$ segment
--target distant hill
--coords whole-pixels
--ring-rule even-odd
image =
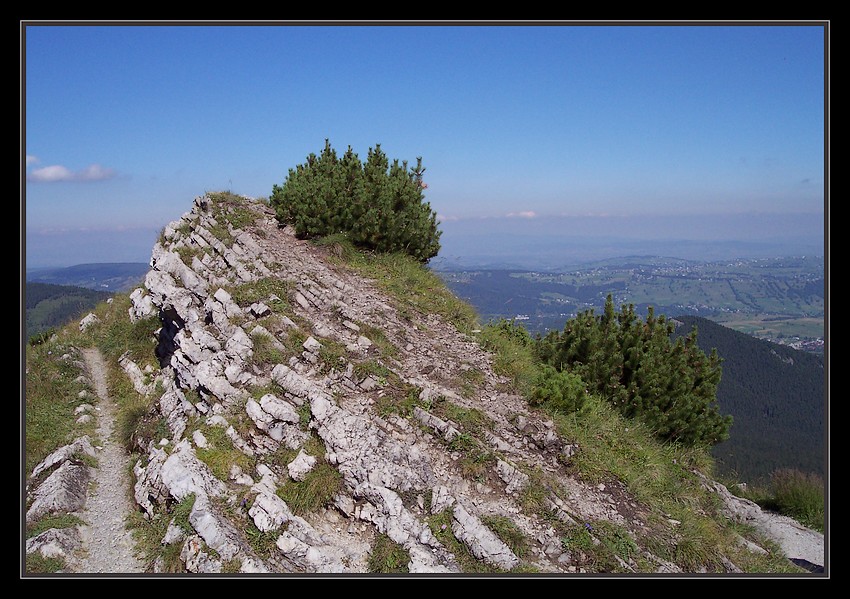
[[[723,413],[732,414],[734,419],[729,440],[716,446],[712,451],[720,472],[735,473],[740,480],[752,482],[768,475],[777,468],[795,468],[823,476],[825,468],[824,459],[825,437],[824,417],[825,407],[825,381],[823,356],[797,350],[749,336],[700,317],[678,315],[674,319],[684,324],[676,329],[676,335],[686,335],[695,325],[698,330],[698,344],[705,352],[715,348],[723,359],[723,374],[718,390],[718,402]]]
[[[40,283],[27,283],[25,302],[26,324],[25,336],[28,339],[53,327],[58,327],[79,316],[113,295],[109,292],[89,290],[83,287]]]
[[[149,268],[147,263],[91,263],[62,268],[33,269],[26,272],[26,282],[50,283],[56,285],[71,285],[99,291],[120,292],[129,291],[140,285]]]

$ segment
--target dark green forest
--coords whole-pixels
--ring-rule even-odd
[[[25,292],[25,338],[29,339],[55,327],[59,327],[76,318],[113,295],[109,292],[97,291],[75,286],[60,285],[32,282],[27,282]]]
[[[675,320],[684,323],[674,331],[674,336],[686,336],[697,326],[697,343],[704,352],[716,348],[723,360],[721,380],[717,388],[717,397],[721,412],[732,415],[734,420],[729,439],[711,448],[719,471],[747,482],[763,481],[777,468],[792,468],[824,476],[825,469],[825,377],[823,356],[760,340],[699,317],[676,315]]]

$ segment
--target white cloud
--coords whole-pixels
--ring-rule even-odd
[[[449,215],[437,214],[437,221],[440,222],[449,222],[456,221],[460,220],[460,217],[452,215]]]
[[[31,181],[40,182],[49,182],[72,181],[82,182],[106,180],[115,177],[117,173],[112,169],[103,167],[97,164],[93,164],[79,171],[73,171],[62,165],[53,165],[40,168],[34,170],[28,174],[27,179]],[[36,161],[35,157],[27,156],[27,163],[30,164],[30,158]]]
[[[74,173],[65,167],[60,165],[55,165],[53,166],[48,166],[36,169],[28,175],[28,179],[33,181],[50,182],[72,180]]]
[[[79,180],[90,181],[96,181],[108,179],[114,177],[115,173],[113,169],[105,168],[98,164],[93,164],[80,171],[77,175]]]
[[[537,215],[537,213],[533,211],[520,211],[518,212],[510,212],[506,214],[506,217],[513,218],[513,217],[524,218],[535,218]]]
[[[39,161],[37,157],[33,155],[26,155],[26,166],[29,167],[30,165],[38,163]]]

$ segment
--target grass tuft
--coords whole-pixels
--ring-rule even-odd
[[[410,556],[408,551],[404,547],[393,541],[385,534],[377,534],[374,540],[368,562],[368,571],[371,573],[388,574],[393,573],[409,573],[408,566],[410,560]]]
[[[208,442],[208,448],[198,448],[196,452],[198,457],[209,467],[216,477],[222,480],[228,480],[231,466],[235,464],[245,472],[253,471],[254,459],[244,454],[235,447],[226,433],[226,429],[220,426],[209,426],[201,429]]]
[[[481,521],[497,535],[511,550],[518,558],[522,558],[528,553],[529,547],[528,539],[515,523],[510,519],[504,516],[498,515],[485,515],[481,517]]]

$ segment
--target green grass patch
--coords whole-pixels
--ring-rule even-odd
[[[479,482],[483,482],[492,471],[496,463],[496,458],[495,454],[481,444],[477,444],[472,448],[464,451],[463,456],[459,462],[461,470],[464,476]]]
[[[478,340],[482,347],[493,354],[493,371],[498,375],[506,377],[511,381],[511,387],[520,394],[528,395],[538,374],[538,365],[533,353],[532,340],[527,331],[522,326],[511,321],[503,320],[489,323],[483,328]]]
[[[461,370],[460,379],[460,392],[461,396],[468,399],[474,397],[479,389],[484,380],[484,373],[480,370],[474,367],[469,367],[469,368]]]
[[[255,332],[251,334],[253,346],[252,362],[259,366],[270,366],[287,362],[287,359],[283,352],[275,345],[274,339],[268,335]]]
[[[190,236],[194,228],[194,223],[191,221],[181,221],[181,224],[174,231],[179,234],[180,237],[184,238]],[[164,227],[161,233],[162,237],[159,242],[164,245]]]
[[[311,431],[311,435],[304,443],[302,447],[307,454],[323,460],[326,453],[326,448],[320,437],[313,431]]]
[[[369,359],[354,364],[354,374],[357,380],[360,381],[364,380],[366,377],[371,376],[380,383],[381,381],[386,382],[391,373],[389,369],[375,359]]]
[[[291,315],[293,311],[289,298],[294,288],[293,282],[275,277],[266,277],[253,281],[242,283],[226,289],[235,303],[244,309],[254,303],[261,302],[269,306],[274,313],[281,313]]]
[[[648,507],[648,517],[659,523],[656,532],[645,539],[653,553],[674,562],[689,573],[706,567],[709,571],[722,571],[721,555],[734,545],[734,540],[719,522],[723,522],[717,497],[705,489],[692,470],[696,469],[710,474],[714,463],[706,450],[658,441],[644,425],[636,421],[624,419],[605,402],[594,395],[589,395],[583,412],[570,414],[550,413],[561,436],[577,443],[582,449],[569,459],[568,469],[585,481],[593,484],[615,480],[621,481],[635,501]],[[663,531],[669,530],[668,518],[681,522],[669,534]]]
[[[324,460],[326,449],[321,439],[316,434],[312,434],[303,446],[304,452],[318,458],[318,462],[312,470],[306,474],[303,481],[296,481],[289,479],[277,489],[277,495],[287,503],[294,513],[303,516],[315,512],[330,502],[334,496],[341,492],[344,485],[342,476],[338,470]],[[275,461],[281,468],[285,468],[288,463],[297,456],[297,451],[282,448],[275,454]]]
[[[770,484],[773,499],[766,502],[764,507],[775,509],[780,513],[791,517],[807,527],[824,532],[825,499],[823,481],[819,476],[790,469],[785,469],[774,472],[771,477]]]
[[[26,472],[30,473],[34,467],[50,453],[73,440],[78,435],[95,433],[94,424],[82,426],[77,424],[74,409],[83,403],[97,401],[87,384],[74,380],[85,372],[74,363],[80,356],[71,347],[56,341],[49,341],[39,346],[26,346],[25,407],[26,412],[25,435],[26,458],[25,462]],[[84,390],[89,391],[90,397],[80,398],[79,393]],[[72,360],[60,359],[67,352],[71,352]]]
[[[751,500],[763,508],[793,518],[805,526],[823,532],[825,504],[824,483],[822,478],[812,473],[805,473],[795,469],[783,469],[773,472],[767,484],[755,485],[751,484],[743,488],[733,483],[726,483],[727,488],[738,496]]]
[[[721,536],[721,530],[713,520],[694,516],[681,515],[681,523],[676,529],[672,552],[672,561],[679,565],[687,572],[693,572],[703,568],[713,571],[723,572],[722,555],[721,549],[725,543]]]
[[[529,477],[528,484],[520,491],[518,499],[521,506],[526,510],[542,516],[546,518],[550,518],[550,509],[548,506],[550,491],[545,475],[539,467],[532,469],[524,469]]]
[[[399,353],[398,347],[388,339],[384,331],[377,327],[360,322],[356,322],[360,329],[360,333],[369,339],[380,352],[382,356],[389,357],[397,357]]]
[[[287,350],[290,355],[299,355],[304,351],[303,344],[308,337],[301,329],[292,329],[287,332],[286,339],[282,341]]]
[[[713,462],[707,451],[655,440],[647,427],[640,422],[623,418],[605,401],[593,394],[586,398],[584,409],[579,413],[564,414],[559,412],[549,412],[561,437],[577,443],[582,449],[570,459],[570,468],[583,479],[592,483],[604,482],[613,477],[623,482],[638,501],[653,504],[661,502],[668,507],[675,504],[701,502],[708,497],[691,471],[692,467],[709,473]]]
[[[143,370],[148,364],[156,369],[160,368],[156,362],[155,351],[157,343],[155,333],[162,325],[157,315],[131,322],[128,317],[128,310],[131,304],[128,296],[116,296],[112,304],[101,304],[96,312],[102,322],[90,327],[93,342],[100,348],[107,360],[117,363],[120,356],[127,352],[130,359],[137,363]]]
[[[26,530],[26,538],[32,538],[52,528],[58,529],[75,527],[86,523],[82,519],[72,514],[58,514],[56,515],[49,515],[41,518],[37,521],[27,525]]]
[[[340,370],[344,369],[346,360],[348,353],[344,345],[332,339],[321,339],[321,347],[318,353],[320,364],[320,372],[325,373],[335,369]]]
[[[342,475],[331,465],[323,461],[315,466],[305,477],[303,481],[287,480],[277,491],[277,495],[287,503],[294,513],[302,516],[313,513],[329,503],[343,488],[343,482]]]
[[[597,521],[594,526],[596,536],[609,551],[627,563],[637,556],[639,549],[637,544],[628,532],[622,527],[607,521]]]
[[[245,229],[253,225],[256,221],[258,217],[257,213],[238,204],[232,204],[228,209],[223,211],[228,222],[236,229]],[[245,200],[239,199],[240,203]]]
[[[170,438],[171,434],[164,419],[158,412],[151,409],[152,404],[159,398],[148,399],[137,392],[130,381],[117,364],[109,363],[107,369],[107,386],[110,397],[116,402],[118,408],[116,429],[119,441],[129,451],[145,451],[150,441],[158,442],[161,438]]]
[[[410,556],[408,551],[404,547],[393,541],[385,534],[377,534],[373,543],[368,562],[368,571],[371,573],[386,574],[397,573],[409,573],[408,566],[410,560]]]
[[[323,249],[331,262],[338,264],[345,264],[355,260],[359,252],[351,242],[345,233],[338,233],[330,235],[310,239],[315,246]]]
[[[403,381],[394,373],[390,372],[386,378],[386,383],[383,387],[384,394],[375,399],[375,409],[380,416],[385,417],[391,414],[397,414],[406,418],[412,417],[414,408],[418,406],[423,407],[423,403],[419,398],[422,389]]]
[[[245,532],[246,539],[253,550],[261,559],[267,559],[273,555],[276,549],[276,541],[283,530],[275,530],[263,532],[258,529],[253,522],[249,520]],[[288,522],[284,527],[284,529],[288,526]]]
[[[26,554],[25,563],[25,570],[27,574],[47,574],[51,573],[64,572],[67,567],[66,562],[61,558],[55,557],[47,558],[43,557],[39,552]]]
[[[241,572],[242,562],[239,558],[234,558],[223,563],[221,567],[221,574],[237,574]]]
[[[473,436],[465,432],[461,432],[448,442],[447,446],[450,451],[459,452],[468,452],[478,448],[478,442]]]
[[[518,526],[510,519],[504,516],[498,515],[484,515],[480,519],[491,531],[505,543],[518,558],[523,558],[529,552],[529,543],[527,538]]]
[[[178,254],[182,262],[191,269],[193,260],[196,256],[200,261],[205,253],[201,247],[186,240],[183,244],[175,248],[176,253]]]
[[[600,573],[616,573],[629,572],[629,568],[625,568],[618,559],[626,563],[637,554],[638,549],[636,544],[625,530],[607,521],[597,521],[590,523],[571,525],[566,527],[562,535],[562,544],[565,550],[570,552],[574,563],[591,572]]]
[[[299,424],[303,430],[307,430],[312,416],[311,408],[309,400],[305,400],[296,410],[299,416]]]
[[[317,246],[324,247],[335,260],[352,268],[362,276],[374,280],[379,287],[393,298],[401,316],[411,318],[417,313],[421,315],[433,313],[438,314],[453,324],[460,332],[469,333],[478,326],[477,314],[471,306],[454,295],[440,278],[425,266],[407,254],[401,253],[373,253],[356,249],[344,235],[335,235],[313,241]]]
[[[272,381],[268,384],[264,385],[254,385],[249,388],[249,392],[252,398],[258,401],[265,395],[270,394],[277,396],[279,396],[283,393],[283,389],[276,383]]]
[[[169,545],[163,545],[161,541],[165,535],[171,520],[187,534],[192,534],[193,528],[189,522],[189,516],[195,501],[195,495],[191,494],[180,501],[168,504],[151,518],[145,518],[141,512],[137,511],[131,512],[128,518],[128,525],[132,532],[136,543],[136,547],[143,556],[143,560],[151,564],[159,557],[163,573],[185,573],[185,567],[179,556],[184,543],[180,542]]]
[[[249,472],[253,470],[254,458],[247,456],[237,449],[227,435],[225,428],[218,426],[209,426],[201,429],[208,442],[208,448],[198,448],[196,452],[199,459],[203,461],[220,480],[228,480],[231,466],[235,464],[241,468],[243,472]]]
[[[247,207],[249,200],[228,191],[207,193],[212,205],[212,215],[217,223],[209,230],[214,236],[228,246],[232,245],[233,237],[228,228],[228,224],[235,229],[244,229],[254,224],[259,216],[257,212]]]
[[[477,435],[485,430],[492,430],[495,425],[494,421],[484,413],[476,408],[465,408],[447,400],[438,401],[432,404],[432,413],[437,416],[445,420],[450,420],[458,425],[465,431],[473,435]]]

